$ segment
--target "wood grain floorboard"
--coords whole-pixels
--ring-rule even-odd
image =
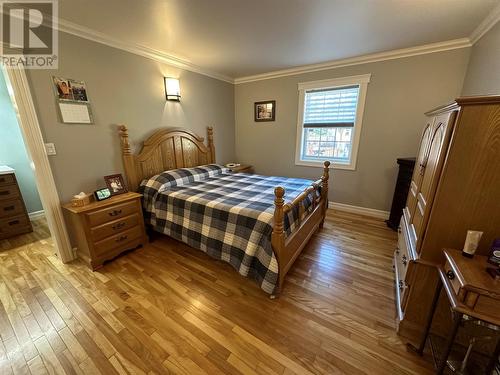
[[[33,233],[0,242],[0,374],[244,374],[431,374],[432,368],[427,358],[421,358],[407,352],[404,344],[395,333],[394,281],[391,262],[396,236],[381,220],[330,210],[323,230],[315,234],[289,273],[280,299],[272,300],[253,282],[240,276],[228,265],[164,236],[158,236],[144,248],[126,254],[107,264],[99,272],[91,272],[80,260],[66,265],[58,261],[45,221],[37,220]]]

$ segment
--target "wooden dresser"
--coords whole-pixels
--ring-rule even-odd
[[[493,268],[493,266],[487,262],[487,256],[475,256],[471,259],[461,255],[461,251],[450,249],[445,249],[444,253],[446,261],[443,268],[450,294],[452,294],[450,300],[454,309],[473,317],[495,325],[500,326],[500,282],[492,278],[486,271],[487,266]]]
[[[16,178],[14,169],[4,166],[0,166],[0,239],[5,239],[17,235],[25,233],[32,232],[32,227],[22,196]]]
[[[500,237],[500,96],[461,97],[454,102],[426,113],[427,118],[405,208],[398,231],[398,243],[394,256],[394,264],[396,280],[398,323],[398,332],[414,343],[420,340],[432,301],[432,294],[438,282],[437,266],[445,263],[442,248],[463,248],[467,230],[484,231],[477,254],[487,254],[494,238]]]
[[[136,249],[139,245],[144,245],[147,241],[142,213],[141,200],[141,194],[131,192],[117,195],[103,201],[91,203],[81,207],[73,207],[70,203],[63,206],[69,213],[73,232],[76,237],[78,256],[86,262],[94,270],[101,268],[105,261],[110,260],[126,250]]]

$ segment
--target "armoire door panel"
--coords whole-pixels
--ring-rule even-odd
[[[415,245],[418,253],[419,252],[421,240],[425,232],[425,228],[431,208],[434,195],[437,186],[444,161],[449,140],[456,114],[456,110],[452,112],[444,113],[437,116],[434,123],[432,135],[430,139],[430,144],[428,152],[423,161],[424,167],[424,173],[422,177],[419,191],[417,195],[417,206],[413,214],[412,222],[415,233]]]
[[[418,157],[417,157],[413,173],[406,205],[407,209],[406,210],[409,216],[410,223],[416,207],[417,196],[425,169],[425,162],[429,149],[432,132],[433,128],[434,118],[430,118],[422,134]]]

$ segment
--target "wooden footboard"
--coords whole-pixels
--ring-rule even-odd
[[[329,170],[330,162],[325,160],[322,177],[316,181],[291,201],[285,203],[285,190],[282,186],[275,187],[275,203],[274,220],[272,236],[272,246],[278,261],[279,271],[279,278],[278,289],[275,293],[276,296],[281,290],[285,276],[308,241],[318,228],[322,228],[328,206],[328,190]],[[296,206],[298,206],[299,212],[298,227],[286,238],[284,228],[284,216]],[[321,193],[318,199],[315,195],[312,204],[312,209],[306,212],[302,201],[307,198],[309,194],[313,192],[321,187]]]

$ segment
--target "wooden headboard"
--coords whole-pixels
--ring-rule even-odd
[[[136,154],[132,153],[129,141],[128,130],[125,125],[119,125],[119,131],[124,169],[128,185],[129,191],[137,191],[141,181],[164,171],[180,168],[192,167],[206,164],[215,163],[215,149],[213,139],[213,127],[207,127],[208,145],[203,144],[205,139],[188,130],[181,128],[166,128],[160,129],[144,141],[142,150]]]

